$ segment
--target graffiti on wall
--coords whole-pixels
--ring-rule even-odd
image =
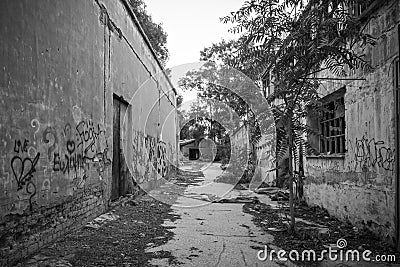
[[[87,158],[92,159],[97,156],[99,145],[99,140],[105,133],[105,131],[100,128],[100,124],[94,125],[93,121],[91,120],[83,120],[85,121],[81,121],[76,127],[76,130],[79,137],[79,142],[77,145],[78,149],[81,146],[84,152],[84,156]]]
[[[168,153],[167,144],[162,141],[138,131],[134,131],[133,136],[132,147],[133,163],[132,165],[133,173],[138,183],[142,183],[148,180],[157,176],[162,177],[166,177],[169,172]]]
[[[68,177],[73,181],[73,185],[72,189],[83,188],[90,174],[89,173],[90,166],[97,162],[97,169],[100,179],[105,166],[111,163],[108,153],[109,149],[105,135],[105,131],[101,129],[100,125],[95,123],[91,120],[83,120],[77,124],[74,129],[69,123],[66,123],[62,131],[58,133],[51,127],[47,127],[43,134],[43,142],[49,144],[48,153],[49,161],[52,162],[52,171],[59,172]],[[51,143],[49,135],[53,137]]]
[[[395,159],[395,149],[390,147],[386,145],[384,141],[376,141],[374,138],[368,139],[365,135],[360,138],[356,138],[353,142],[349,141],[350,155],[353,159],[352,163],[353,171],[367,171],[371,168],[377,167],[389,171],[394,171]]]
[[[155,140],[150,137],[144,135],[143,133],[134,131],[133,136],[132,147],[132,151],[133,165],[132,163],[133,170],[133,174],[135,177],[137,183],[141,183],[145,181],[148,177],[152,176],[151,174],[154,167],[153,166],[155,151]]]
[[[16,153],[11,159],[11,170],[14,177],[17,188],[17,195],[20,203],[18,204],[20,205],[24,202],[28,202],[29,208],[32,212],[33,206],[32,200],[36,193],[36,186],[32,179],[36,170],[36,166],[39,160],[40,156],[39,152],[36,153],[34,157],[30,157],[28,153],[28,147],[29,143],[28,139],[20,140],[19,139],[14,141],[14,152]]]
[[[95,123],[89,119],[80,121],[73,126],[67,122],[61,127],[48,124],[40,124],[37,118],[31,121],[34,132],[27,131],[28,138],[9,136],[14,139],[7,142],[10,154],[0,159],[0,176],[4,194],[1,198],[0,209],[1,213],[6,214],[10,212],[20,213],[27,209],[32,210],[35,206],[47,203],[51,198],[72,195],[79,190],[83,190],[89,180],[91,185],[102,179],[107,166],[111,165],[108,145],[104,130],[100,124]]]
[[[166,143],[162,141],[159,141],[157,144],[157,171],[158,175],[162,177],[166,177],[168,173],[168,167],[167,148]]]

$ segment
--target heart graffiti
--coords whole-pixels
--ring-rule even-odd
[[[18,189],[19,190],[21,190],[27,183],[31,181],[36,170],[35,168],[40,156],[40,153],[36,153],[38,154],[32,159],[28,157],[22,160],[22,158],[18,156],[19,155],[15,156],[11,159],[11,168],[17,183]]]

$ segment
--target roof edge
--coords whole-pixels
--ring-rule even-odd
[[[177,95],[177,92],[171,81],[168,76],[165,72],[165,69],[161,64],[150,42],[141,25],[128,1],[129,0],[120,0],[123,4],[127,10],[131,18],[139,30],[140,33],[145,41],[156,61],[164,76],[167,80],[173,91],[174,91],[175,95]]]

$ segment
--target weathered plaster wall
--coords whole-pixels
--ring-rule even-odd
[[[217,151],[217,147],[214,141],[210,139],[205,139],[205,138],[200,141],[198,146],[200,154],[200,158],[202,159],[209,160],[214,160],[216,156]]]
[[[247,126],[242,126],[234,132],[230,138],[231,138],[232,151],[231,156],[234,159],[240,155],[242,151],[247,151],[248,157],[252,157],[254,152],[255,164],[255,168],[254,173],[252,179],[251,185],[255,190],[263,182],[271,184],[275,181],[276,177],[275,157],[275,153],[271,144],[271,136],[267,135],[262,135],[259,141],[253,146],[250,142],[249,131]],[[246,167],[246,164],[244,164],[243,160],[239,160],[244,167]]]
[[[127,134],[127,147],[125,152],[127,160],[130,164],[129,168],[136,182],[145,188],[151,187],[158,178],[166,178],[176,164],[176,109],[176,98],[174,90],[155,60],[148,46],[144,42],[138,29],[127,15],[127,9],[118,1],[104,1],[108,13],[111,26],[106,28],[106,42],[110,50],[110,55],[106,54],[109,59],[110,66],[105,67],[111,70],[107,82],[115,94],[121,97],[129,103],[127,114],[124,119],[124,123],[128,125]]]
[[[354,77],[365,77],[366,81],[358,81],[346,83],[327,83],[323,85],[325,95],[346,85],[345,104],[345,110],[346,130],[345,134],[347,151],[343,156],[308,157],[305,164],[306,177],[305,193],[308,203],[323,206],[332,214],[361,226],[367,227],[383,238],[393,242],[395,234],[395,129],[393,71],[393,61],[398,55],[397,25],[399,21],[400,2],[396,1],[388,1],[375,12],[366,26],[366,30],[377,38],[377,45],[368,47],[364,51],[371,60],[375,70],[366,74],[358,72],[354,73]]]
[[[260,140],[255,146],[256,152],[257,163],[256,176],[259,176],[262,181],[271,185],[276,181],[276,176],[275,155],[275,151],[271,144],[271,136],[263,135]]]
[[[175,100],[175,94],[143,37],[127,11],[123,1],[62,1],[56,0],[20,1],[6,0],[0,2],[0,145],[1,152],[0,157],[0,266],[6,265],[35,251],[42,246],[97,215],[105,209],[110,199],[112,179],[111,174],[113,143],[113,93],[127,101],[128,106],[122,132],[122,148],[127,163],[132,170],[131,176],[140,184],[146,185],[149,181],[168,176],[172,168],[169,163],[176,159]],[[165,118],[168,122],[165,127],[161,127]],[[139,173],[136,169],[147,170]]]
[[[230,137],[232,153],[230,154],[239,153],[245,151],[249,152],[250,151],[249,140],[249,135],[247,126],[243,125],[234,131],[232,135]]]

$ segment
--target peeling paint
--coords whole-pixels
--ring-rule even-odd
[[[366,81],[354,81],[341,84],[333,83],[324,83],[324,96],[346,85],[345,102],[345,113],[346,129],[345,134],[347,151],[343,154],[307,157],[305,161],[305,196],[308,203],[326,208],[331,214],[343,219],[370,229],[387,241],[393,242],[395,234],[395,151],[395,114],[392,64],[394,58],[398,56],[397,29],[395,25],[399,23],[399,16],[392,17],[392,10],[399,10],[400,2],[392,0],[381,6],[375,13],[365,29],[378,38],[378,44],[374,47],[370,46],[366,48],[366,54],[376,68],[373,72],[365,73],[357,71],[353,74],[365,77]],[[387,20],[384,26],[379,24],[380,19],[390,17],[395,20]]]

